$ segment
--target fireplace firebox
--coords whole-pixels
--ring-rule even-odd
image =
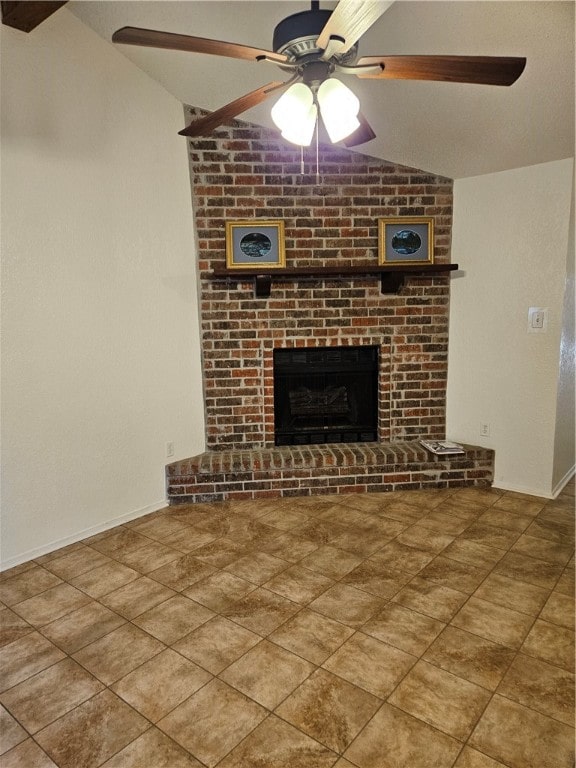
[[[378,390],[379,346],[352,346],[278,349],[274,352],[274,393],[275,445],[294,445],[351,442],[374,442],[378,440]]]

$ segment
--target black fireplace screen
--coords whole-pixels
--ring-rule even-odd
[[[379,346],[361,346],[278,349],[274,351],[274,379],[275,445],[315,444],[345,442],[377,442],[378,378],[378,364]]]

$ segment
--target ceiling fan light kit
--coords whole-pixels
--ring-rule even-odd
[[[113,34],[112,41],[119,43],[215,55],[257,62],[273,63],[293,76],[285,83],[269,83],[237,99],[205,117],[199,118],[179,133],[188,136],[204,136],[261,102],[277,90],[288,88],[272,109],[272,118],[286,140],[301,146],[309,146],[317,123],[318,107],[329,137],[334,144],[341,141],[349,148],[371,140],[376,136],[362,112],[357,97],[332,74],[336,73],[366,78],[470,83],[488,85],[510,86],[521,76],[527,59],[519,57],[450,56],[442,55],[393,55],[365,56],[357,60],[358,41],[392,3],[385,0],[340,0],[333,11],[319,9],[319,1],[312,0],[311,9],[286,17],[274,28],[273,51],[222,41],[124,26]]]

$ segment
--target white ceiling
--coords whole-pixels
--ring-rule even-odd
[[[378,137],[355,151],[455,178],[469,177],[574,156],[574,2],[460,0],[416,2],[397,0],[361,39],[360,55],[395,54],[438,54],[526,56],[528,65],[518,81],[510,87],[410,81],[344,79],[360,98],[363,111]],[[66,6],[81,20],[109,42],[113,31],[125,25],[207,37],[271,50],[273,26],[288,15],[311,8],[309,2],[243,0],[113,1],[79,0]],[[272,64],[110,43],[183,103],[213,110],[270,81],[287,79],[287,75]],[[272,99],[240,116],[243,120],[274,128],[269,116]],[[334,8],[334,2],[325,2],[321,8]]]

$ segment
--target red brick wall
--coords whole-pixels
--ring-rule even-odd
[[[379,434],[382,441],[444,436],[449,302],[449,277],[410,277],[398,295],[381,295],[378,278],[273,280],[270,299],[255,299],[252,284],[209,279],[212,269],[225,266],[225,224],[226,220],[281,219],[285,222],[287,267],[378,264],[378,218],[393,216],[433,216],[435,225],[434,249],[436,262],[449,264],[452,214],[452,180],[331,146],[320,147],[318,181],[315,172],[315,150],[305,150],[305,175],[300,174],[300,150],[284,142],[273,132],[237,122],[208,139],[190,141],[189,149],[201,282],[201,319],[208,449],[270,447],[273,443],[272,350],[277,347],[376,344],[381,346]]]

